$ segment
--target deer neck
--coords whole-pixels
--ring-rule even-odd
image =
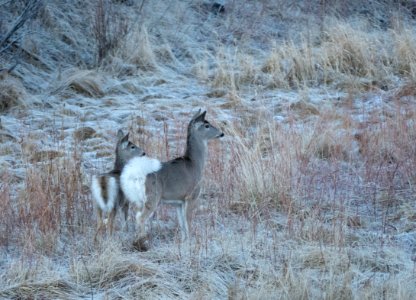
[[[119,156],[117,152],[116,153],[116,157],[114,167],[113,169],[116,171],[121,171],[123,168],[125,164],[124,160]]]
[[[205,140],[200,139],[196,137],[191,134],[191,135],[188,136],[187,141],[185,156],[187,158],[191,161],[193,165],[199,173],[202,173],[202,171],[204,167],[207,154],[207,141]]]

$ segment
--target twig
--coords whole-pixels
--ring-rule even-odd
[[[138,13],[133,23],[133,25],[136,25],[138,23],[142,16],[143,9],[145,5],[146,0],[142,0],[142,1],[139,8]]]
[[[25,22],[35,16],[39,10],[43,5],[43,0],[32,0],[30,1],[29,1],[22,13],[18,18],[15,23],[9,31],[2,39],[0,42],[0,48],[6,43],[13,34],[25,24]]]
[[[1,3],[0,2],[0,6],[7,4],[13,0],[7,0]]]
[[[94,300],[94,294],[92,280],[90,273],[87,267],[83,256],[81,256],[81,260],[84,266],[87,273],[90,285],[91,295],[91,300]]]
[[[4,72],[5,73],[10,74],[16,67],[16,66],[20,63],[16,60],[14,65],[12,67],[8,68],[6,68],[0,69],[0,74]],[[1,123],[0,126],[1,128]]]
[[[139,12],[138,10],[139,14],[140,15],[141,15],[143,7],[144,7],[145,1],[146,0],[142,0],[141,4],[139,8]]]

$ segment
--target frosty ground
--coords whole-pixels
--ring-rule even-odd
[[[415,167],[416,163],[415,124],[416,37],[411,2],[376,1],[343,3],[315,1],[226,1],[223,7],[200,1],[157,3],[142,1],[60,1],[40,4],[38,13],[34,15],[0,47],[0,206],[0,298],[197,299],[412,299],[415,292]],[[182,154],[185,146],[187,123],[198,108],[208,109],[207,119],[224,131],[225,138],[209,143],[209,157],[204,174],[203,189],[192,226],[192,239],[181,243],[174,208],[161,206],[151,224],[150,250],[138,253],[132,246],[135,231],[132,217],[127,232],[119,215],[114,236],[103,235],[94,241],[97,217],[89,189],[91,175],[110,170],[113,164],[117,129],[124,129],[150,156],[166,160]],[[3,1],[0,5],[0,37],[5,36],[26,6],[38,1]]]

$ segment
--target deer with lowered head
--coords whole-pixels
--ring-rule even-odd
[[[160,162],[146,157],[142,148],[129,141],[129,134],[124,135],[122,130],[119,130],[117,134],[117,142],[115,152],[115,163],[112,171],[98,175],[93,176],[91,185],[92,197],[95,201],[97,205],[98,215],[98,220],[97,233],[103,230],[105,225],[105,227],[109,227],[110,235],[112,235],[115,217],[118,209],[121,208],[124,214],[126,227],[128,228],[127,220],[128,216],[129,203],[125,198],[120,186],[120,175],[127,162],[133,159],[140,160],[142,167],[151,166],[146,169],[150,172],[156,171]],[[107,218],[103,221],[103,217]],[[146,172],[143,176],[147,174]]]
[[[193,211],[195,207],[196,201],[200,193],[204,167],[207,157],[208,145],[208,141],[225,136],[222,132],[211,124],[205,119],[206,111],[202,112],[199,110],[193,117],[189,123],[187,130],[187,140],[185,152],[183,156],[162,163],[160,169],[147,175],[145,179],[140,184],[132,179],[136,173],[140,173],[142,168],[142,164],[130,161],[123,170],[121,177],[121,187],[128,201],[133,202],[138,209],[136,216],[136,221],[138,225],[138,230],[137,234],[138,240],[142,239],[146,235],[145,228],[145,223],[154,212],[160,203],[165,203],[177,205],[177,213],[183,241],[189,237],[189,233]]]

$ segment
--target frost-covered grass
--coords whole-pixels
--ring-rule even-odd
[[[287,122],[277,123],[265,108],[246,107],[223,125],[226,137],[211,144],[203,191],[193,224],[192,239],[181,244],[174,209],[162,207],[152,225],[150,248],[148,252],[136,252],[132,246],[134,231],[123,232],[121,216],[114,237],[104,236],[94,241],[96,215],[86,186],[90,172],[84,165],[94,161],[98,169],[106,169],[98,161],[58,146],[55,152],[44,151],[31,165],[28,161],[24,179],[15,185],[10,174],[5,171],[1,188],[3,261],[0,296],[5,297],[77,297],[81,296],[143,298],[220,298],[227,297],[264,299],[278,294],[282,299],[327,297],[333,299],[342,296],[346,298],[390,298],[411,299],[414,289],[414,189],[415,146],[411,138],[414,127],[411,117],[415,111],[412,107],[396,106],[389,116],[373,116],[371,124],[353,121],[350,114],[355,108],[324,109],[295,122],[291,119],[302,115],[287,105]],[[180,123],[177,119],[166,131],[167,135],[148,137],[145,144],[152,153],[168,153],[173,157],[183,145],[185,137],[184,127],[191,114],[186,114]],[[209,112],[213,120],[220,111],[213,110]]]
[[[228,1],[224,13],[216,12],[203,1],[89,1],[47,3],[35,19],[29,21],[16,35],[18,51],[13,47],[0,54],[1,68],[10,68],[17,54],[21,55],[19,63],[12,72],[0,71],[0,184],[0,298],[255,299],[412,299],[416,288],[415,279],[416,207],[414,186],[416,163],[414,88],[416,53],[414,26],[408,2],[392,5],[387,1],[336,3],[330,6],[320,1]],[[151,227],[150,249],[145,253],[133,250],[134,227],[131,219],[128,232],[122,230],[122,217],[118,215],[115,236],[95,236],[96,216],[89,189],[90,175],[111,169],[117,129],[122,128],[151,156],[164,160],[183,154],[187,123],[195,110],[200,107],[208,109],[207,118],[224,131],[225,137],[210,144],[200,203],[193,222],[192,238],[184,244],[180,242],[175,210],[167,206],[160,207]],[[94,27],[97,4],[112,4],[110,21],[117,23],[123,17],[127,31],[98,63]],[[3,1],[0,5],[0,17],[8,22],[14,20],[24,6],[24,1]],[[10,23],[0,22],[0,36]]]

